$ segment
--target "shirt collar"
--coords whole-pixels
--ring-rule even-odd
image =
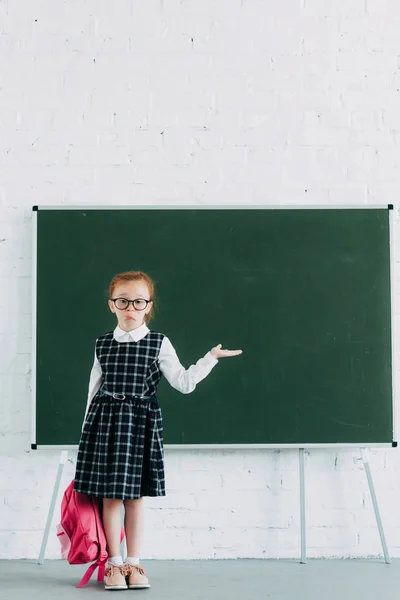
[[[144,322],[141,326],[127,333],[118,326],[114,329],[114,337],[118,342],[124,339],[129,338],[136,342],[145,337],[150,330]]]

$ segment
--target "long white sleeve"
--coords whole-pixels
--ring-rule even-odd
[[[218,360],[212,356],[211,352],[207,352],[205,356],[201,358],[193,365],[186,370],[180,362],[176,352],[168,337],[164,336],[160,350],[159,357],[159,365],[161,371],[171,386],[182,393],[186,394],[190,393],[195,389],[197,384],[207,376],[218,362]]]
[[[99,389],[101,385],[102,379],[102,371],[101,366],[98,360],[95,351],[94,356],[94,361],[90,376],[89,384],[88,397],[85,414],[84,420],[85,420],[89,407],[91,401],[96,393]]]

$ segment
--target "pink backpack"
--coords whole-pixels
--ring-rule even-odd
[[[106,541],[101,514],[101,502],[98,498],[74,491],[74,480],[66,487],[61,504],[61,520],[57,527],[57,535],[61,545],[61,555],[63,559],[67,559],[70,564],[84,564],[95,561],[87,570],[77,587],[81,588],[87,584],[97,567],[99,567],[97,581],[104,581],[105,567],[108,556],[106,549]],[[121,528],[121,542],[125,536],[125,531]]]

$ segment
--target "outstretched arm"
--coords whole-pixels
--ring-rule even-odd
[[[225,356],[230,356],[232,352],[236,352],[241,353],[241,351],[235,351],[223,350],[218,347],[214,348],[187,369],[181,363],[174,348],[171,343],[168,337],[165,336],[160,349],[159,360],[158,358],[161,371],[171,386],[184,394],[191,393],[196,387],[196,385],[206,377],[217,363],[219,358]]]

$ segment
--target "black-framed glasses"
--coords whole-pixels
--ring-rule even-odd
[[[116,308],[120,310],[126,310],[131,302],[135,309],[140,311],[146,309],[148,304],[152,300],[148,300],[140,298],[132,300],[129,300],[125,298],[112,298],[111,300],[113,301]]]

